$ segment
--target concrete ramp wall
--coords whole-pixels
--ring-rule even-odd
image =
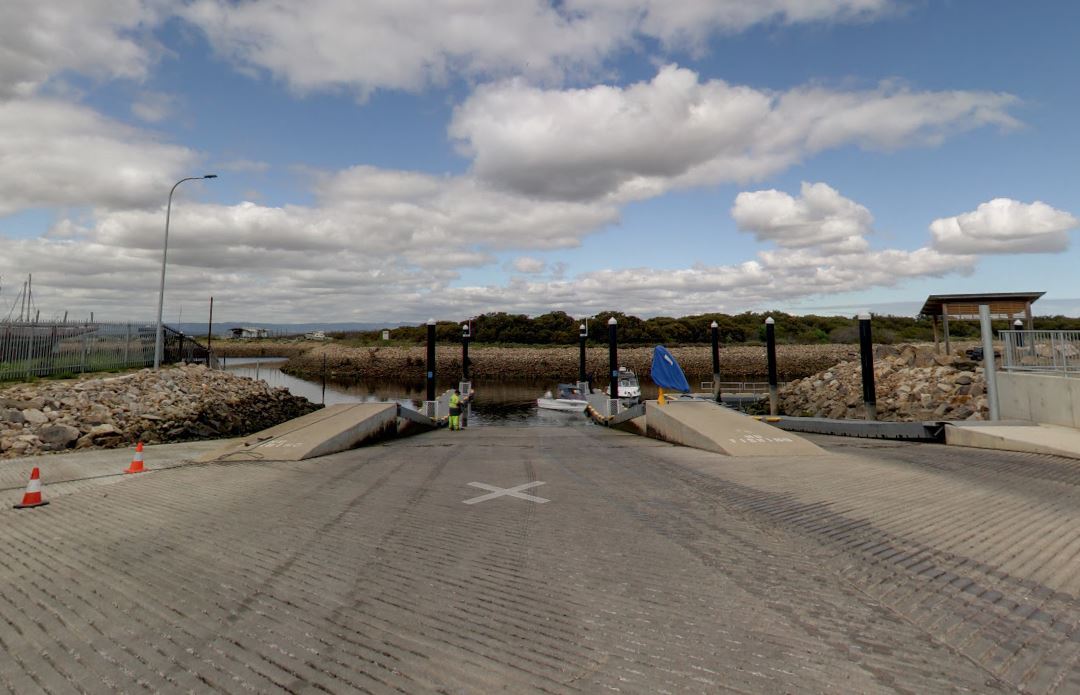
[[[414,429],[432,429],[435,422],[415,413],[399,422],[399,405],[395,403],[350,403],[333,405],[230,443],[201,457],[200,461],[255,459],[286,461],[297,461],[347,450],[368,442],[389,437]]]
[[[660,407],[655,401],[647,401],[645,414],[646,428],[649,436],[674,443],[732,456],[785,456],[825,454],[823,450],[798,435],[785,431],[708,401],[672,401]]]

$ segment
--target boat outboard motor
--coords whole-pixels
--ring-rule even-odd
[[[658,401],[659,405],[665,405],[664,389],[686,393],[690,392],[690,387],[682,370],[672,354],[664,347],[659,345],[654,348],[654,352],[651,369],[651,378],[659,388],[660,392]]]

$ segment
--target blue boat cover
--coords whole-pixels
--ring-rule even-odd
[[[654,350],[651,371],[651,379],[661,388],[682,392],[690,392],[690,387],[682,370],[672,354],[665,347],[657,345]]]

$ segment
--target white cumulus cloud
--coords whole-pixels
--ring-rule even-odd
[[[39,98],[16,98],[0,102],[0,206],[0,215],[30,207],[88,205],[119,208],[159,204],[180,173],[194,165],[198,155],[187,148],[159,142],[152,133],[134,128],[108,118],[89,108],[58,100]]]
[[[934,248],[944,253],[965,254],[1032,253],[1062,252],[1069,246],[1068,232],[1080,226],[1080,220],[1068,212],[1056,209],[1040,201],[1029,204],[1006,198],[997,198],[978,206],[974,211],[951,217],[936,219],[930,225]]]
[[[817,87],[800,87],[780,93],[712,80],[702,81],[694,71],[668,64],[650,81],[621,86],[600,85],[581,89],[553,89],[534,86],[520,79],[479,86],[456,110],[449,131],[480,177],[502,187],[537,196],[568,199],[611,198],[624,201],[657,195],[673,188],[757,179],[784,169],[817,152],[846,145],[883,149],[939,143],[948,133],[989,125],[1008,127],[1018,124],[1008,111],[1018,100],[1007,94],[964,91],[918,92],[888,84],[866,91],[840,91]]]
[[[558,4],[549,0],[432,0],[428,2],[382,2],[370,0],[309,0],[301,4],[271,0],[197,0],[179,11],[186,19],[203,30],[216,50],[242,67],[265,70],[299,90],[347,88],[364,95],[378,88],[419,90],[432,83],[443,83],[452,73],[483,77],[519,75],[552,79],[594,69],[619,50],[633,47],[643,39],[658,40],[670,51],[699,45],[712,34],[736,32],[764,22],[794,23],[857,20],[877,17],[894,6],[894,0],[567,0]]]
[[[739,228],[753,233],[759,241],[771,241],[782,247],[795,248],[813,246],[840,248],[850,251],[866,248],[865,236],[872,231],[873,216],[865,207],[840,195],[838,191],[824,183],[811,183],[803,182],[798,199],[777,189],[738,193],[731,213]]]
[[[76,2],[50,2],[46,0],[5,0],[0,7],[0,98],[32,95],[54,74],[67,69],[102,77],[140,78],[145,75],[154,55],[154,41],[147,36],[147,30],[159,22],[161,15],[157,10],[161,3],[142,0],[80,0]]]
[[[576,316],[614,307],[642,315],[744,310],[785,301],[896,285],[913,278],[970,272],[977,258],[943,253],[931,248],[873,250],[819,236],[820,243],[781,244],[741,262],[664,270],[646,267],[600,270],[566,277],[564,265],[521,254],[509,266],[520,274],[500,284],[460,286],[464,269],[497,264],[495,251],[567,248],[617,212],[613,207],[523,198],[492,190],[467,177],[440,177],[410,172],[358,167],[326,175],[317,182],[318,205],[273,207],[248,202],[226,206],[184,200],[174,206],[170,234],[167,317],[213,293],[219,316],[270,317],[291,322],[315,315],[333,315],[345,320],[422,320],[431,315],[466,316],[495,310],[536,314],[560,308]],[[4,239],[0,274],[11,275],[32,267],[40,305],[55,313],[96,311],[98,316],[144,319],[153,315],[160,256],[164,210],[101,210],[89,221],[62,219],[44,239]],[[808,184],[793,205],[812,200],[795,218],[812,222],[830,214],[851,217],[858,231],[869,226],[869,212],[822,184]]]

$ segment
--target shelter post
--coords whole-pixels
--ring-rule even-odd
[[[951,354],[948,315],[949,309],[948,304],[944,303],[942,305],[942,318],[944,338],[944,342],[945,352],[947,355]]]

